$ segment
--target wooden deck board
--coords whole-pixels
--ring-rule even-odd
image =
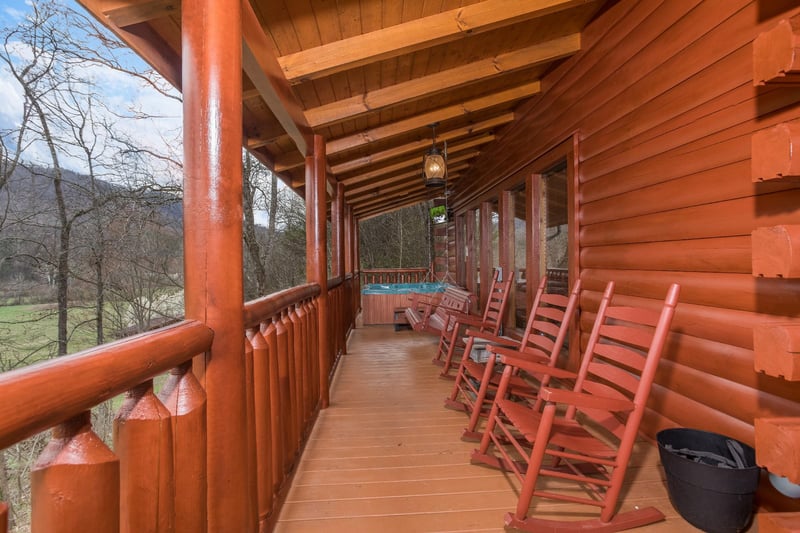
[[[409,331],[396,331],[386,326],[370,326],[355,330],[331,388],[331,407],[322,412],[311,435],[275,529],[279,533],[323,531],[327,533],[350,532],[503,532],[503,515],[515,506],[519,483],[512,475],[469,464],[469,455],[477,444],[462,442],[459,437],[468,420],[464,414],[443,408],[443,401],[453,382],[438,378],[439,368],[430,364],[438,338]],[[638,529],[657,533],[698,531],[680,518],[669,503],[655,447],[643,441],[636,447],[622,509],[648,505],[656,506],[668,517],[665,522]],[[538,516],[552,518],[581,517],[593,511],[563,502],[535,501],[532,508]],[[573,491],[553,480],[547,480],[548,488]]]

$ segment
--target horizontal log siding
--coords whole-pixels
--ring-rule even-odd
[[[785,122],[800,122],[800,91],[793,87],[754,87],[752,83],[752,42],[761,31],[800,11],[793,0],[776,0],[767,12],[757,0],[656,1],[620,0],[584,31],[582,51],[544,78],[542,93],[523,107],[523,118],[509,128],[469,179],[475,184],[452,203],[467,207],[490,188],[488,176],[511,176],[574,133],[578,136],[579,181],[580,267],[585,289],[581,302],[584,342],[606,280],[616,280],[619,302],[657,307],[671,281],[682,284],[681,301],[642,429],[651,437],[664,426],[685,425],[724,433],[753,444],[753,419],[759,416],[800,416],[800,386],[753,371],[753,324],[773,320],[800,323],[800,280],[759,279],[751,275],[751,233],[756,227],[800,223],[800,185],[790,182],[752,183],[750,177],[750,140],[752,133]]]

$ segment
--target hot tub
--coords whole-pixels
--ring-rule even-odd
[[[447,284],[437,282],[427,283],[368,284],[362,285],[362,320],[364,325],[391,324],[395,322],[394,312],[396,308],[404,308],[409,306],[411,293],[426,293],[433,295],[444,291]]]

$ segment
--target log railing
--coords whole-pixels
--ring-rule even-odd
[[[210,349],[213,333],[200,322],[186,321],[163,329],[0,375],[0,449],[52,427],[52,438],[31,470],[31,531],[62,532],[88,530],[104,532],[153,530],[153,524],[173,524],[176,509],[205,509],[205,491],[195,490],[199,483],[187,483],[182,491],[175,491],[176,480],[204,479],[206,466],[205,447],[205,395],[190,369],[192,358]],[[91,429],[90,408],[123,393],[127,395],[115,420],[114,452]],[[170,377],[157,398],[153,393],[152,378],[169,371]],[[186,442],[192,445],[174,448],[175,442]],[[141,490],[143,480],[150,490]]]
[[[210,350],[214,332],[197,321],[185,321],[166,328],[0,375],[0,450],[51,427],[53,436],[31,471],[32,532],[206,531],[206,396],[200,381],[192,373],[192,359]],[[354,324],[358,279],[352,275],[329,281],[329,339],[319,339],[318,284],[306,284],[244,304],[246,384],[231,383],[231,387],[246,387],[247,403],[246,457],[215,458],[209,449],[208,460],[246,461],[250,474],[247,487],[237,488],[247,500],[254,529],[270,530],[318,410],[322,380],[329,380],[339,356],[346,352],[346,337]],[[113,451],[92,431],[90,411],[94,406],[124,393],[125,397],[114,420]],[[7,507],[0,501],[0,533],[6,529]],[[157,394],[154,390],[153,379],[165,373],[169,375]]]
[[[381,283],[385,284],[392,283],[417,283],[426,281],[429,277],[430,269],[426,268],[389,268],[385,269],[369,269],[361,271],[361,284]]]

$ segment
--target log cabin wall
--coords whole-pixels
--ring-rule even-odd
[[[620,0],[603,13],[582,33],[582,50],[544,78],[541,93],[525,106],[519,120],[510,127],[467,179],[486,186],[475,185],[453,199],[457,213],[477,206],[481,200],[498,193],[541,155],[575,135],[577,143],[578,217],[570,222],[579,224],[579,273],[584,285],[581,326],[585,338],[606,281],[615,279],[620,300],[658,305],[671,281],[680,282],[682,291],[672,333],[651,399],[643,430],[651,437],[664,426],[688,426],[719,432],[753,444],[755,417],[800,416],[800,384],[754,371],[753,326],[776,320],[800,323],[800,279],[765,279],[752,275],[750,233],[757,228],[800,223],[800,188],[797,182],[778,180],[756,183],[751,180],[751,136],[781,123],[800,124],[800,87],[786,85],[755,87],[753,81],[753,40],[762,32],[800,11],[795,0]]]

